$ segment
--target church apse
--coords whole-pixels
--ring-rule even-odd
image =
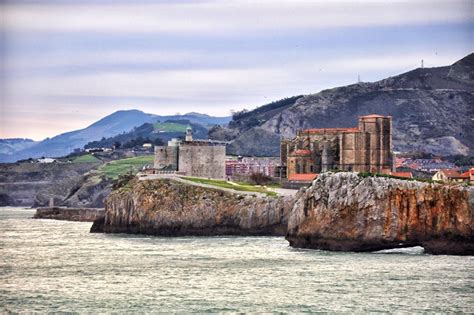
[[[335,128],[307,129],[299,130],[295,138],[291,139],[285,139],[281,141],[281,159],[282,165],[286,165],[288,178],[291,174],[319,173],[331,170],[339,170],[380,173],[389,173],[392,169],[392,120],[390,116],[368,115],[359,117],[359,125],[355,128]]]

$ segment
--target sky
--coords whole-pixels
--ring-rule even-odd
[[[423,58],[425,67],[449,65],[474,51],[474,0],[462,1],[451,0],[441,1],[416,0],[408,1],[286,1],[272,0],[250,1],[238,0],[232,1],[70,0],[0,0],[0,138],[24,137],[40,140],[64,132],[82,128],[117,110],[136,109],[160,115],[193,112],[198,112],[218,116],[228,116],[233,111],[253,108],[285,97],[315,93],[321,90],[357,82],[359,75],[362,81],[375,81],[419,67]]]

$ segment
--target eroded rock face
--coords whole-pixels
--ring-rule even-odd
[[[137,181],[131,185],[112,192],[106,200],[105,218],[95,222],[91,230],[93,232],[120,233],[135,233],[168,236],[195,235],[285,235],[287,226],[287,216],[294,203],[292,197],[259,197],[235,194],[214,189],[185,184],[168,179]]]
[[[309,248],[342,251],[371,251],[390,248],[413,246],[423,246],[427,252],[438,254],[474,254],[474,214],[473,207],[474,193],[473,188],[460,185],[444,185],[377,177],[361,178],[355,173],[325,173],[313,182],[312,186],[300,193],[288,219],[288,230],[286,238],[293,247]]]

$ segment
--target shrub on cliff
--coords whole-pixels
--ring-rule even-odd
[[[135,175],[131,172],[121,175],[120,174],[118,178],[112,186],[113,190],[116,190],[123,187],[127,185],[134,179],[135,179]]]
[[[359,171],[358,176],[362,178],[373,177],[380,177],[397,179],[411,181],[417,181],[429,183],[434,183],[434,181],[430,179],[415,178],[411,178],[403,177],[387,174],[376,173],[364,172],[360,172]]]

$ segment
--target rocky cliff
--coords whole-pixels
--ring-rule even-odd
[[[228,192],[217,189],[209,188],[186,184],[169,179],[133,181],[126,186],[112,192],[107,198],[105,208],[105,218],[95,221],[91,231],[95,232],[118,233],[135,233],[168,236],[193,235],[285,235],[286,231],[288,214],[293,205],[293,197],[260,197]]]
[[[377,177],[363,178],[354,173],[325,173],[313,182],[312,186],[300,192],[296,202],[289,216],[287,238],[291,246],[296,247],[342,251],[371,251],[398,247],[423,246],[427,252],[437,254],[474,254],[474,188],[461,185],[445,185]]]
[[[465,155],[474,153],[474,122],[471,118],[474,114],[474,54],[469,55],[450,66],[431,68],[420,68],[392,77],[375,82],[366,82],[325,90],[315,94],[291,98],[263,106],[251,111],[234,115],[234,120],[229,123],[229,128],[217,128],[210,131],[210,138],[234,141],[228,149],[229,153],[244,155],[279,155],[279,141],[282,136],[286,138],[294,137],[298,129],[309,128],[350,127],[357,126],[358,116],[374,113],[393,116],[393,137],[394,149],[398,151],[422,151],[442,155],[460,154]]]
[[[89,178],[88,173],[99,165],[98,163],[41,163],[20,162],[8,164],[0,164],[0,206],[11,206],[36,207],[47,206],[53,197],[55,205],[61,205],[87,207],[102,207],[100,197],[95,200],[91,200],[91,195],[85,196],[83,202],[72,203],[73,199],[78,202],[78,198],[73,198],[76,192],[81,192],[80,187],[87,182],[85,177]],[[67,204],[63,202],[66,197],[71,198]]]

